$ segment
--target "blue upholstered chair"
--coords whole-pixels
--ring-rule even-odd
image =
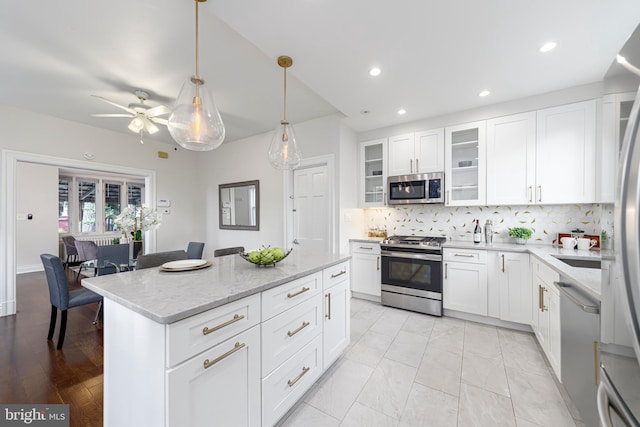
[[[71,235],[61,237],[65,250],[66,256],[66,260],[64,264],[65,268],[70,264],[68,263],[78,261],[78,252],[75,243],[76,239]]]
[[[214,252],[214,257],[226,256],[227,255],[237,254],[245,251],[244,247],[229,247],[231,248],[216,249]]]
[[[47,339],[52,341],[56,322],[58,309],[62,311],[61,323],[58,341],[57,348],[61,349],[64,341],[67,319],[67,309],[96,302],[102,303],[102,296],[84,288],[72,291],[69,291],[69,287],[63,265],[59,257],[49,254],[41,254],[41,259],[45,270],[49,291],[52,308],[51,314],[49,331]],[[97,317],[93,324],[97,322]]]
[[[187,251],[187,255],[188,259],[202,259],[203,250],[205,243],[199,242],[189,242],[188,244]]]
[[[98,247],[94,241],[88,241],[76,240],[75,245],[77,249],[80,262],[81,261],[89,261],[97,259],[97,253]],[[81,263],[76,277],[76,281],[78,279],[83,269],[87,267],[84,263]],[[97,275],[97,268],[94,268],[94,275]]]
[[[130,248],[128,244],[113,244],[111,245],[97,246],[97,264],[98,268],[97,275],[99,276],[117,273],[121,271],[123,267],[128,270],[129,260],[129,250]],[[104,263],[108,261],[108,265]]]
[[[141,255],[137,258],[135,267],[137,271],[138,270],[155,267],[159,266],[167,262],[179,260],[183,260],[187,259],[187,253],[183,250],[173,250],[175,251],[170,251],[153,253],[149,254]]]

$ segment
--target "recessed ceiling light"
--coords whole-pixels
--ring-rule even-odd
[[[361,109],[360,114],[365,115],[371,114],[370,113],[370,111],[368,110],[362,110]]]
[[[546,43],[539,48],[539,50],[541,53],[545,53],[550,51],[554,49],[557,45],[557,43],[555,42],[549,42],[547,43]]]
[[[484,90],[479,93],[480,98],[481,97],[485,97],[488,96],[491,92],[487,90]]]
[[[374,67],[369,70],[369,75],[374,77],[380,75],[381,73],[381,72],[380,68],[376,67]]]
[[[398,115],[402,115],[406,114],[407,111],[404,109],[402,108],[398,110],[397,113]]]

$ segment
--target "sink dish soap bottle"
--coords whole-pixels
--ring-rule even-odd
[[[476,223],[473,235],[473,239],[474,243],[481,243],[482,237],[482,229],[480,225],[479,226],[479,221],[480,220],[476,219]]]

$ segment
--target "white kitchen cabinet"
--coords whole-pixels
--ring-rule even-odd
[[[595,201],[596,167],[596,99],[582,102],[554,107],[537,111],[536,146],[536,184],[534,194],[536,204],[592,203]]]
[[[387,168],[387,139],[379,139],[360,143],[360,190],[359,203],[360,207],[376,207],[385,206],[386,200],[386,179],[388,175]]]
[[[444,128],[439,128],[426,131],[401,135],[389,138],[388,148],[389,166],[389,176],[424,173],[441,172],[444,170]]]
[[[218,420],[221,424],[243,426],[260,426],[260,327],[257,325],[243,332],[167,372],[167,403],[168,425],[183,426],[210,426],[213,420]],[[154,409],[161,411],[162,407]]]
[[[559,292],[554,283],[559,281],[559,274],[545,264],[534,257],[531,257],[533,315],[531,325],[536,337],[555,373],[558,379],[561,380],[561,342]]]
[[[494,262],[491,267],[495,272],[494,276],[497,281],[498,292],[499,296],[499,308],[498,312],[500,320],[524,324],[530,324],[532,319],[532,305],[531,278],[529,257],[529,253],[505,252],[496,252]]]
[[[329,269],[325,269],[323,275],[324,293],[323,354],[323,369],[326,370],[340,355],[349,344],[350,340],[350,284],[349,262],[340,264]]]
[[[381,271],[380,244],[375,242],[351,242],[350,247],[351,257],[351,290],[354,296],[365,299],[380,302],[381,292]]]
[[[487,254],[485,250],[450,249],[445,248],[443,252],[444,268],[443,295],[443,308],[468,313],[487,316],[488,312],[487,303],[487,267],[486,260]]]
[[[615,182],[619,155],[630,114],[635,98],[635,92],[612,94],[603,96],[602,115],[602,136],[598,149],[598,162],[597,201],[601,203],[614,203],[615,193]]]
[[[445,205],[454,206],[486,205],[486,163],[485,159],[486,151],[486,121],[479,121],[445,128]]]
[[[536,117],[535,111],[487,120],[487,190],[486,199],[487,205],[523,204],[530,204],[534,202],[535,177]]]

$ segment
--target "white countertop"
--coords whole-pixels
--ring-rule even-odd
[[[83,286],[159,323],[168,324],[285,283],[316,272],[350,259],[350,255],[326,254],[312,256],[295,251],[274,267],[258,267],[243,259],[238,254],[214,258],[212,266],[204,269],[182,272],[171,272],[161,271],[158,267],[91,278],[82,279]]]
[[[443,244],[443,248],[478,249],[492,251],[504,251],[529,253],[537,257],[561,275],[561,280],[569,280],[578,286],[590,295],[598,300],[601,300],[601,270],[597,269],[577,267],[573,267],[559,260],[555,256],[566,258],[592,260],[601,260],[601,253],[597,250],[588,250],[566,249],[545,245],[528,244],[522,245],[511,243],[498,242],[490,244],[482,243],[476,244],[470,241],[456,240],[450,240]],[[358,239],[349,239],[353,242],[379,242],[381,238],[360,238]],[[610,252],[603,252],[604,255]]]

